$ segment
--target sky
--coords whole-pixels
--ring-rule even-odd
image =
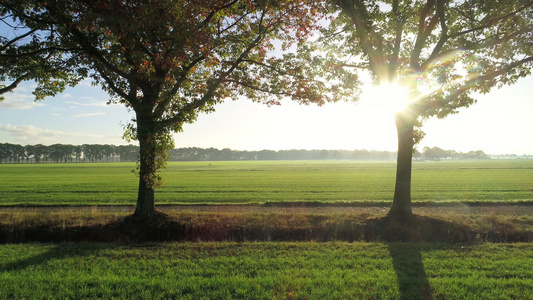
[[[397,139],[392,115],[383,99],[393,97],[384,89],[367,86],[359,103],[330,103],[320,107],[313,105],[305,106],[286,100],[279,106],[268,106],[245,99],[234,101],[229,100],[216,106],[216,113],[202,114],[194,124],[186,124],[183,131],[174,135],[176,147],[229,148],[237,150],[330,149],[396,151]],[[5,100],[0,103],[0,143],[9,143],[25,145],[62,143],[67,144],[128,144],[122,139],[123,127],[133,118],[133,113],[120,104],[107,105],[108,95],[98,87],[92,87],[88,80],[73,88],[68,88],[65,92],[38,102],[33,102],[32,83],[25,82],[13,93],[4,94]],[[459,113],[443,119],[430,119],[423,125],[426,136],[417,148],[421,150],[426,146],[466,152],[474,150],[482,150],[489,154],[533,154],[533,76],[520,79],[515,85],[492,90],[488,95],[475,95],[478,102],[470,107],[461,109]]]

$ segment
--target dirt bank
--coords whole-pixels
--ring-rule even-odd
[[[365,206],[357,207],[351,206],[347,207],[337,206],[329,207],[325,206],[319,207],[279,207],[252,205],[158,205],[158,209],[164,212],[205,212],[228,213],[275,213],[298,214],[368,214],[377,215],[381,214],[385,215],[389,211],[389,206]],[[525,215],[533,215],[533,205],[479,205],[471,206],[458,204],[456,205],[413,207],[414,213],[424,215],[445,215],[449,214],[474,215],[503,215],[513,217]],[[0,212],[83,212],[83,211],[95,213],[100,212],[133,212],[135,206],[129,206],[120,205],[116,206],[36,206],[24,207],[20,206],[4,207],[0,207]]]

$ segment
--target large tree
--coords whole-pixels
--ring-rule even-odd
[[[411,205],[411,175],[413,147],[424,136],[420,129],[424,120],[434,116],[441,118],[457,112],[458,108],[467,107],[475,102],[474,93],[488,93],[492,88],[514,83],[519,78],[529,75],[533,60],[533,2],[529,0],[471,0],[459,1],[443,0],[409,1],[391,0],[385,1],[331,0],[332,8],[336,16],[322,38],[323,51],[329,48],[330,57],[325,56],[330,65],[356,72],[365,71],[370,73],[375,84],[401,85],[407,90],[407,102],[404,109],[396,113],[395,119],[398,136],[398,152],[395,194],[389,216],[401,220],[409,219],[412,214]],[[397,97],[396,101],[404,101],[403,97]]]
[[[138,199],[134,216],[145,217],[155,215],[154,190],[161,182],[157,170],[163,167],[167,150],[173,146],[170,132],[181,131],[183,124],[195,121],[199,113],[213,111],[214,105],[225,99],[244,96],[274,105],[280,98],[289,97],[302,103],[323,103],[332,99],[331,95],[344,96],[346,84],[316,81],[321,74],[315,74],[298,64],[298,55],[286,52],[292,45],[304,40],[310,34],[325,11],[324,2],[312,0],[289,1],[285,0],[115,0],[22,0],[4,1],[11,12],[24,21],[38,18],[54,25],[54,31],[61,39],[63,47],[73,49],[70,59],[76,59],[79,66],[88,66],[93,80],[112,95],[111,102],[123,104],[135,112],[135,119],[126,129],[126,137],[139,141],[140,150]],[[270,50],[278,50],[277,55],[269,56]]]

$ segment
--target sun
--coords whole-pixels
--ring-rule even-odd
[[[408,92],[407,88],[398,84],[389,83],[378,85],[368,85],[364,87],[360,100],[357,105],[357,115],[360,126],[356,126],[365,134],[364,138],[369,147],[376,149],[394,151],[397,145],[397,134],[395,120],[395,114],[402,111],[406,110],[409,103]]]
[[[382,115],[390,117],[395,115],[398,112],[404,111],[407,107],[409,103],[408,92],[407,87],[394,83],[384,83],[379,85],[374,85],[366,87],[361,98],[361,105],[370,110],[375,117]]]

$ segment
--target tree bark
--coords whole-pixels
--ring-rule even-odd
[[[148,187],[142,176],[140,176],[138,193],[137,202],[134,214],[135,217],[143,218],[147,218],[152,216],[156,214],[155,205],[155,189]]]
[[[134,217],[143,218],[148,218],[153,216],[156,214],[155,203],[155,188],[150,179],[154,177],[157,170],[156,169],[155,162],[156,158],[155,143],[156,143],[154,134],[150,132],[152,128],[149,115],[146,115],[141,112],[137,112],[137,136],[140,148],[139,151],[139,182],[137,202],[134,214]]]
[[[411,198],[411,183],[412,161],[414,142],[414,126],[416,118],[415,116],[408,112],[398,112],[395,117],[395,121],[397,130],[398,138],[397,169],[396,176],[395,191],[392,205],[388,215],[393,218],[399,221],[407,221],[412,217]]]

